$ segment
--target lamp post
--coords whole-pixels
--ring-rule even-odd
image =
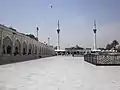
[[[96,37],[97,28],[96,30],[96,21],[94,19],[94,26],[93,30],[94,34],[94,50],[98,49],[97,48],[97,44]]]
[[[59,19],[58,21],[58,27],[57,31],[58,37],[58,48],[56,49],[60,49],[60,39],[59,41],[60,37],[59,35],[60,31],[59,24]]]

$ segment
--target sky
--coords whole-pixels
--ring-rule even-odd
[[[60,22],[60,44],[61,48],[69,47],[73,46],[78,45],[82,47],[89,47],[93,48],[94,37],[93,34],[93,21],[96,20],[97,28],[97,47],[104,47],[109,43],[116,39],[120,42],[120,0],[0,0],[0,24],[3,24],[7,26],[11,26],[16,29],[20,32],[25,33],[30,33],[35,35],[36,37],[36,27],[39,27],[39,40],[42,42],[46,42],[48,41],[48,37],[50,37],[50,44],[56,46],[57,44],[57,34],[56,29],[57,31],[57,20],[61,21]],[[54,7],[50,8],[50,6],[51,5]]]

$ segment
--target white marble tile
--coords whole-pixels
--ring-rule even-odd
[[[54,57],[44,58],[36,60],[18,63],[5,65],[1,65],[0,68],[0,90],[119,90],[120,88],[120,66],[95,66],[88,63],[84,62],[83,57],[74,57],[74,58],[70,56],[66,57],[62,56],[56,56]]]

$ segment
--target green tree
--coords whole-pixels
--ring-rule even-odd
[[[111,43],[111,47],[115,49],[116,49],[116,45],[120,45],[119,44],[117,40],[115,40]]]
[[[112,48],[111,45],[112,44],[107,44],[106,47],[107,50],[110,50]]]
[[[107,50],[109,50],[113,48],[115,50],[117,45],[119,45],[118,41],[116,40],[112,40],[114,41],[110,44],[107,44],[106,47]]]
[[[83,50],[85,48],[80,47],[77,45],[76,44],[75,49],[79,49]]]
[[[120,44],[117,49],[117,52],[120,52]]]
[[[37,42],[38,40],[39,39],[32,34],[27,34],[25,35],[31,38],[36,40]]]
[[[14,31],[18,31],[17,30],[11,27],[8,28],[12,30]]]
[[[55,46],[54,49],[57,50],[57,46]]]

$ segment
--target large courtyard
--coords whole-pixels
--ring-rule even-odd
[[[0,90],[120,90],[120,67],[118,66],[95,66],[86,62],[84,62],[84,58],[82,57],[61,56],[56,56],[54,57],[44,58],[36,60],[29,61],[11,64],[3,65],[0,66]]]

